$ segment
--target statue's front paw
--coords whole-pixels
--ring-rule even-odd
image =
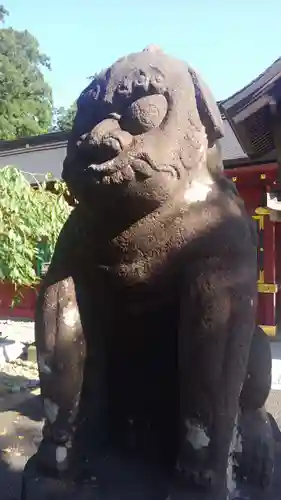
[[[270,421],[268,416],[264,409],[259,410],[243,415],[240,420],[240,428],[242,449],[236,454],[238,466],[238,476],[245,479],[249,483],[258,488],[265,489],[271,484],[274,470],[274,440]]]
[[[215,485],[216,481],[216,474],[212,469],[198,466],[200,467],[185,467],[184,470],[181,470],[181,474],[183,475],[184,479],[191,487],[205,489],[210,489]]]
[[[218,475],[213,469],[206,467],[202,464],[195,467],[189,465],[181,468],[177,467],[177,471],[167,500],[227,500],[227,494],[226,483],[224,480],[220,481]]]
[[[36,456],[38,467],[42,469],[51,475],[57,475],[61,473],[65,473],[68,469],[69,465],[69,452],[68,448],[64,445],[57,445],[56,443],[49,441],[45,441],[43,440],[40,444],[39,448],[37,452]]]
[[[183,485],[176,483],[172,487],[168,496],[165,500],[228,500],[227,492],[224,489],[220,491],[216,491],[204,488],[196,488],[191,486]]]
[[[255,442],[252,449],[242,454],[242,458],[239,469],[239,476],[251,484],[262,489],[269,487],[272,481],[274,469],[274,460],[272,454],[273,443],[261,439]]]

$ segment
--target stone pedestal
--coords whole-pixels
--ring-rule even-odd
[[[169,490],[169,480],[167,472],[152,465],[133,459],[126,459],[121,455],[109,455],[98,460],[95,464],[95,468],[96,478],[93,477],[91,482],[75,482],[64,479],[56,479],[45,476],[38,469],[36,455],[28,461],[23,474],[21,500],[162,500],[167,498]]]
[[[69,480],[52,478],[44,475],[39,471],[36,465],[36,456],[29,460],[23,473],[22,482],[21,500],[100,500],[95,483],[75,483]]]
[[[65,479],[56,479],[42,475],[38,470],[36,463],[36,455],[29,460],[23,473],[21,500],[210,500],[210,493],[201,489],[194,489],[180,481],[173,485],[171,483],[171,474],[166,470],[160,470],[150,464],[146,464],[131,460],[127,461],[121,456],[107,456],[96,463],[97,477],[87,482],[75,482]],[[238,481],[229,495],[228,500],[276,500],[271,489],[262,490]],[[215,495],[215,500],[226,500],[224,495]]]

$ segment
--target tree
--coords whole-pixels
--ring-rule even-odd
[[[0,31],[0,139],[14,139],[18,137],[34,135],[39,135],[48,131],[52,121],[52,91],[49,85],[45,82],[43,72],[44,68],[50,70],[50,61],[48,57],[40,52],[38,40],[26,30],[22,31],[17,31],[11,28],[2,28]],[[8,14],[4,7],[0,5],[0,22],[4,20],[6,15]]]
[[[3,5],[0,5],[0,22],[4,22],[6,16],[9,16],[9,12],[7,11]]]
[[[52,130],[55,131],[66,131],[71,130],[77,107],[75,102],[68,108],[62,107],[56,108],[54,109],[53,118],[53,125]]]

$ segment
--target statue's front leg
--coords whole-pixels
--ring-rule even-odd
[[[178,462],[179,476],[187,499],[226,500],[231,484],[228,484],[228,472],[232,480],[232,470],[228,470],[232,437],[239,406],[239,397],[246,370],[249,350],[254,324],[255,282],[247,282],[247,273],[242,269],[236,269],[233,273],[228,269],[223,269],[223,259],[213,258],[197,269],[193,269],[188,279],[182,302],[182,316],[179,335],[180,400],[180,449]],[[244,283],[236,283],[239,275],[246,278]],[[174,495],[173,500],[179,497]]]
[[[82,387],[86,346],[77,303],[74,283],[72,279],[68,278],[53,284],[48,285],[48,278],[42,285],[38,299],[35,326],[35,332],[37,351],[37,356],[45,420],[43,432],[43,440],[39,448],[37,457],[40,465],[54,471],[62,471],[68,469],[69,455],[71,449]]]

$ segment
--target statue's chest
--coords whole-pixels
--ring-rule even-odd
[[[156,241],[155,237],[147,237],[137,241],[126,239],[118,239],[104,246],[98,256],[96,266],[95,273],[106,283],[108,287],[116,287],[120,289],[153,289],[164,285],[164,282],[172,280],[177,272],[180,265],[179,258],[180,253],[173,241],[165,240]]]
[[[168,239],[157,242],[153,238],[147,238],[136,241],[121,238],[112,242],[103,249],[98,257],[94,271],[93,282],[101,300],[107,302],[117,315],[126,311],[126,315],[142,318],[147,315],[156,315],[161,311],[170,310],[177,300],[183,275],[182,270],[183,262],[175,247]]]
[[[106,259],[110,265],[109,272],[122,282],[131,283],[145,283],[154,282],[158,280],[163,276],[175,269],[179,255],[186,246],[187,240],[187,231],[182,217],[171,216],[161,221],[147,220],[145,219],[113,239],[105,245],[99,257],[99,262]]]

